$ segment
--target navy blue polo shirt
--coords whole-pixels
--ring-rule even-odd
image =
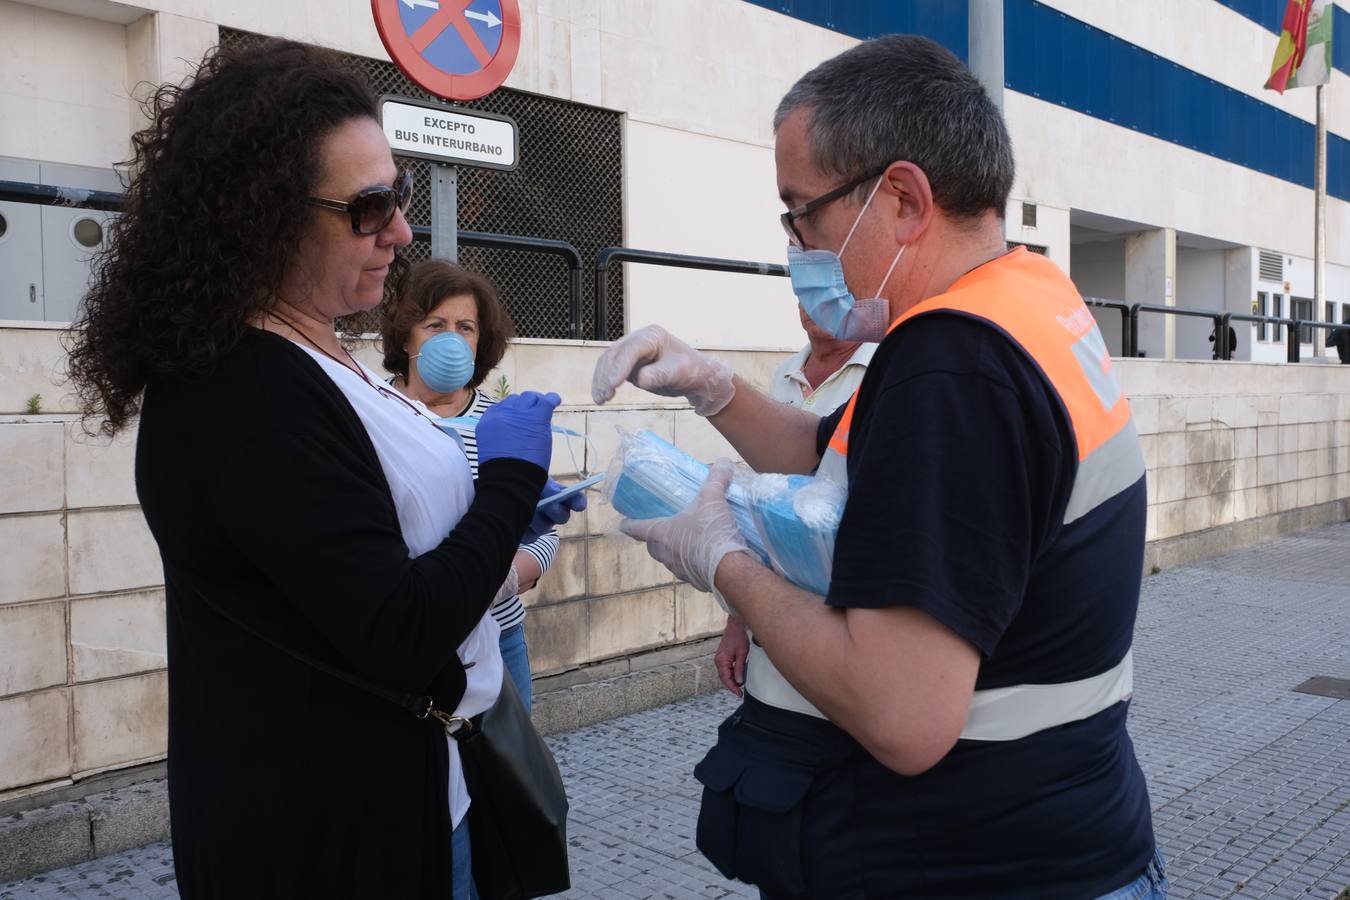
[[[849,440],[849,495],[840,525],[827,604],[837,607],[909,606],[921,610],[972,644],[983,657],[976,690],[1026,683],[1059,683],[1098,675],[1118,663],[1131,644],[1141,580],[1146,508],[1145,478],[1069,526],[1062,522],[1078,459],[1066,412],[1041,371],[1025,352],[994,326],[962,315],[942,312],[911,320],[882,341],[861,386]],[[877,870],[879,896],[1091,898],[1127,884],[1144,871],[1154,847],[1147,789],[1125,728],[1128,702],[1094,716],[1009,742],[961,741],[936,767],[916,777],[902,777],[873,762],[863,767],[859,789],[867,868]],[[843,410],[822,420],[817,446],[823,450]]]

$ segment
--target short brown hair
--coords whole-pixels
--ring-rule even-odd
[[[399,283],[393,301],[385,310],[380,326],[385,368],[407,381],[409,360],[405,346],[413,328],[429,316],[436,306],[450,297],[468,294],[474,297],[477,309],[479,336],[473,376],[466,386],[472,389],[478,387],[503,358],[508,340],[516,334],[513,323],[494,286],[481,275],[443,260],[429,259],[413,264]]]

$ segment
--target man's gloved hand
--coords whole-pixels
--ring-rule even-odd
[[[733,398],[735,390],[730,366],[696,350],[657,325],[649,325],[622,338],[605,351],[597,363],[593,374],[592,397],[597,404],[607,403],[624,381],[630,381],[639,388],[661,396],[688,398],[699,416],[711,416],[721,411]]]
[[[542,394],[528,391],[518,395],[511,395],[491,406],[484,412],[476,428],[479,466],[494,459],[509,458],[520,459],[548,469],[552,448],[551,415],[561,401],[557,393]]]
[[[536,512],[523,539],[527,542],[535,540],[553,528],[564,524],[569,520],[572,513],[584,510],[587,505],[584,490],[551,504],[547,504]],[[568,487],[549,477],[539,499],[544,500]]]
[[[714,578],[720,562],[730,552],[749,551],[724,496],[733,474],[732,464],[724,458],[716,462],[694,502],[673,517],[642,520],[624,519],[619,526],[625,534],[645,542],[651,556],[664,565],[678,578],[703,591],[712,592],[727,613],[735,613],[714,587]]]

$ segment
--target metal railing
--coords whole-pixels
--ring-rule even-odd
[[[1130,321],[1131,309],[1130,305],[1122,301],[1116,301],[1093,297],[1083,297],[1084,302],[1091,307],[1114,309],[1120,312],[1122,321],[1121,336],[1122,347],[1121,355],[1125,357],[1131,357],[1136,354],[1131,343],[1131,336]]]
[[[1140,313],[1149,313],[1208,319],[1214,322],[1217,359],[1228,360],[1229,338],[1227,325],[1222,323],[1229,313],[1221,311],[1172,306],[1136,303],[1130,306],[1128,337],[1128,346],[1136,354],[1139,348],[1138,327]]]
[[[464,245],[551,255],[562,258],[568,269],[569,338],[582,338],[582,280],[583,262],[580,252],[566,241],[524,236],[460,230],[458,234],[460,244]],[[121,193],[19,182],[0,181],[0,201],[70,208],[82,208],[116,212],[122,209],[124,197]],[[428,226],[411,226],[414,237],[429,240],[431,231]]]
[[[1084,297],[1084,302],[1090,307],[1114,309],[1121,314],[1122,322],[1121,354],[1127,358],[1139,355],[1139,321],[1142,314],[1167,315],[1207,319],[1214,323],[1215,359],[1227,361],[1236,348],[1230,342],[1229,328],[1233,322],[1269,325],[1286,328],[1286,362],[1297,363],[1302,360],[1300,331],[1303,327],[1325,329],[1333,334],[1338,331],[1350,331],[1350,323],[1336,323],[1228,312],[1219,310],[1137,303],[1133,304],[1093,297]]]
[[[466,230],[459,230],[457,234],[458,242],[462,245],[554,255],[562,258],[568,268],[569,339],[578,339],[582,338],[582,279],[583,263],[579,250],[567,241]],[[430,226],[412,226],[414,237],[430,241],[431,231]]]
[[[786,265],[680,254],[623,247],[609,247],[601,251],[597,256],[594,267],[595,289],[594,296],[595,334],[597,340],[604,340],[607,333],[607,320],[608,270],[612,262],[630,262],[671,267],[684,268],[786,277],[789,273]]]

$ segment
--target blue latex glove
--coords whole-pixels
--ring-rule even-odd
[[[527,530],[524,541],[529,542],[535,540],[553,528],[564,524],[569,520],[572,513],[584,510],[587,504],[584,492],[579,492],[552,504],[547,504],[536,512]],[[549,477],[541,494],[541,501],[565,489],[566,486]]]
[[[518,395],[511,395],[490,407],[483,413],[476,430],[479,466],[494,459],[511,458],[523,460],[547,469],[551,458],[552,440],[550,421],[552,413],[561,400],[557,393],[542,394],[528,391]]]

